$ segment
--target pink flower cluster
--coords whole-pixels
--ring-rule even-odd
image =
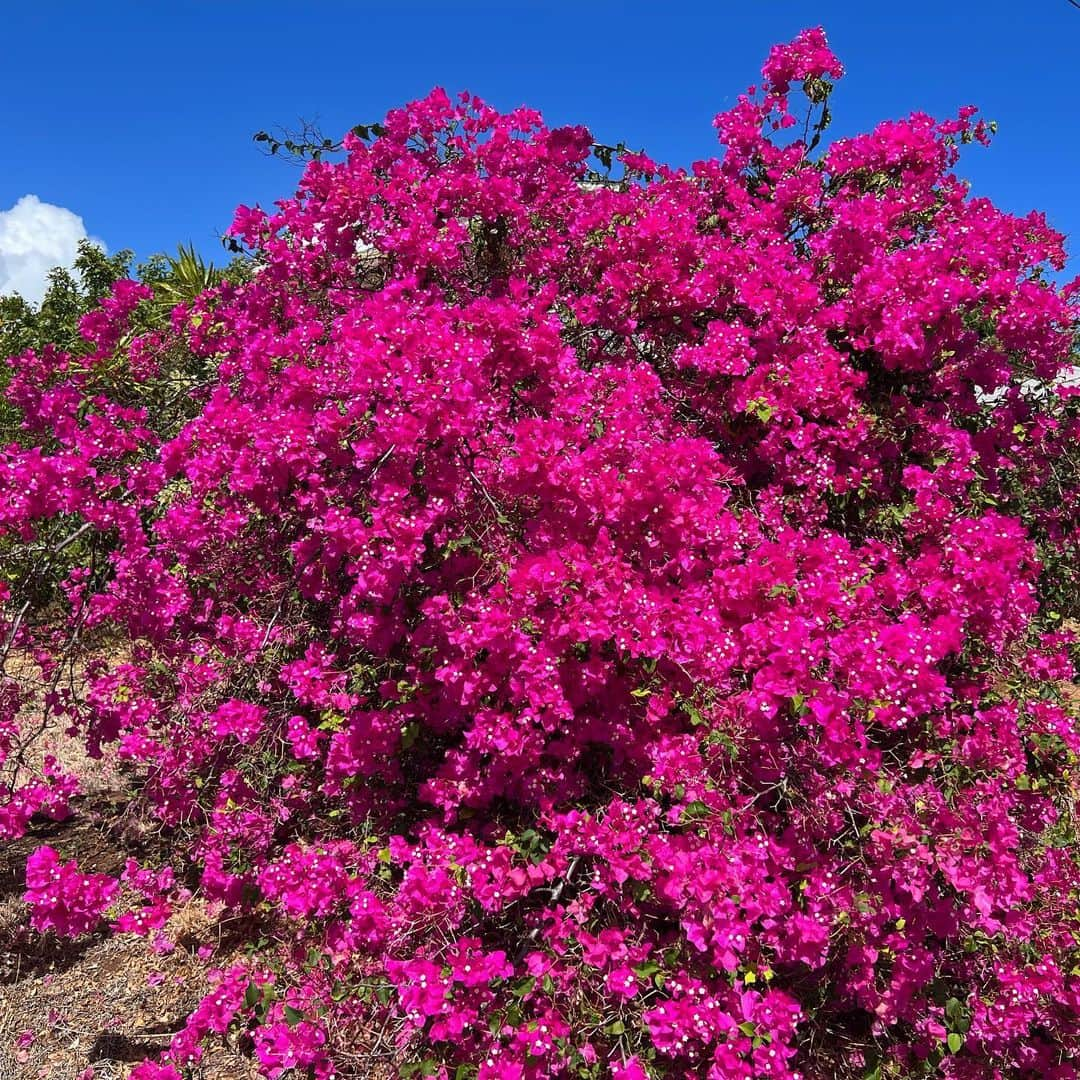
[[[292,199],[238,211],[232,235],[252,256],[250,281],[219,286],[174,312],[169,330],[136,334],[143,292],[127,283],[85,323],[92,363],[50,351],[15,358],[7,399],[23,413],[26,439],[0,449],[0,533],[30,545],[59,519],[85,526],[106,553],[69,578],[66,609],[29,625],[6,595],[3,626],[46,675],[71,640],[124,641],[123,659],[91,665],[89,692],[52,703],[94,754],[113,746],[182,865],[194,862],[202,895],[262,940],[257,966],[226,971],[163,1056],[134,1075],[176,1080],[212,1039],[247,1037],[264,1075],[413,1075],[500,1080],[552,1077],[1077,1077],[1080,1054],[1080,926],[1077,922],[1075,636],[1049,598],[1080,537],[1077,400],[1057,379],[1076,362],[1077,287],[1053,285],[1063,241],[1037,213],[1019,219],[972,195],[954,172],[961,144],[990,137],[970,108],[942,123],[918,113],[816,151],[840,64],[817,29],[771,51],[761,85],[716,119],[723,153],[681,169],[593,150],[590,133],[437,91],[346,140],[344,160],[312,162]],[[108,381],[130,361],[147,381],[179,352],[201,373],[185,423],[172,427]],[[33,857],[35,926],[50,925],[62,901],[70,929],[88,929],[113,895],[102,881],[55,890],[56,855]],[[166,919],[175,879],[155,866],[125,875],[141,900],[116,928],[149,934]],[[1,695],[0,730],[17,739],[17,706]]]
[[[62,936],[78,936],[94,929],[116,896],[119,888],[116,879],[104,874],[90,874],[80,871],[75,861],[62,862],[56,850],[48,846],[41,846],[29,857],[26,864],[26,889],[24,900],[30,907],[30,922],[33,928],[40,931],[51,930]]]

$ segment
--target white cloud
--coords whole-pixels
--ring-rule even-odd
[[[66,208],[42,202],[36,195],[29,194],[19,199],[10,209],[0,211],[0,295],[18,293],[30,302],[39,303],[45,293],[49,271],[58,266],[70,267],[76,255],[79,240],[88,236],[82,218]],[[89,238],[104,250],[105,245],[97,238]]]

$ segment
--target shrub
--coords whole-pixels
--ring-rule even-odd
[[[1073,815],[1080,734],[1071,704],[1068,614],[1045,599],[1076,538],[1077,490],[1066,452],[1078,436],[1075,396],[1059,379],[1074,363],[1075,290],[1047,279],[1063,266],[1062,240],[1037,213],[1018,219],[971,195],[953,173],[960,143],[989,141],[990,127],[968,107],[944,123],[919,114],[818,150],[840,64],[817,29],[771,51],[760,86],[715,119],[723,154],[681,170],[594,141],[584,127],[550,129],[528,108],[501,115],[475,97],[434,94],[345,139],[344,160],[311,162],[296,194],[271,212],[241,207],[232,232],[254,260],[249,281],[219,283],[173,311],[168,328],[133,334],[151,290],[125,281],[84,321],[85,361],[48,350],[18,356],[7,395],[32,438],[4,450],[0,526],[27,551],[60,516],[97,541],[60,584],[64,602],[27,619],[11,593],[6,636],[46,679],[96,641],[124,642],[122,660],[90,659],[84,695],[53,685],[45,705],[92,748],[114,747],[168,841],[178,871],[192,859],[202,897],[252,925],[253,965],[230,967],[147,1077],[173,1075],[199,1060],[204,1039],[246,1033],[265,1073],[478,1077],[1073,1077],[1080,1046],[1080,923]],[[183,385],[184,416],[138,405],[178,356],[199,378]],[[176,881],[147,868],[141,900],[158,912]],[[14,747],[22,693],[9,684],[2,721]],[[788,96],[800,85],[807,113],[800,126]]]

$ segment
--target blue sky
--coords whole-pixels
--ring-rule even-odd
[[[656,158],[684,164],[715,151],[710,119],[754,79],[769,46],[808,25],[822,24],[849,72],[834,97],[834,134],[850,133],[918,108],[942,117],[971,102],[1001,126],[991,149],[970,148],[960,170],[984,193],[1009,210],[1045,209],[1052,224],[1072,236],[1073,273],[1080,269],[1080,93],[1080,11],[1064,0],[854,2],[624,3],[604,2],[302,2],[166,2],[18,3],[5,6],[0,89],[5,118],[0,143],[0,216],[25,195],[70,211],[110,248],[133,247],[140,257],[188,240],[208,254],[220,253],[218,238],[239,202],[269,202],[291,190],[296,169],[261,154],[250,138],[255,130],[311,119],[332,135],[438,86],[474,91],[497,106],[536,105],[551,123],[584,122],[601,141],[640,144]],[[73,225],[24,200],[22,243]]]

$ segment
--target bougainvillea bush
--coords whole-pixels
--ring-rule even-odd
[[[266,1076],[613,1077],[1072,1077],[1080,1074],[1080,877],[1073,819],[1080,734],[1071,694],[1069,575],[1077,538],[1076,401],[1063,375],[1075,364],[1076,289],[1055,284],[1063,243],[1038,214],[1018,219],[973,196],[953,172],[961,145],[991,138],[971,107],[942,123],[922,114],[827,144],[821,138],[840,64],[816,29],[771,52],[760,83],[714,121],[723,151],[685,170],[593,142],[590,132],[438,92],[345,139],[343,160],[313,160],[292,199],[237,213],[232,235],[253,260],[249,282],[218,285],[146,330],[151,288],[124,281],[82,323],[85,348],[17,355],[6,395],[23,428],[1,456],[3,549],[34,569],[4,586],[6,659],[0,726],[9,760],[0,828],[8,838],[77,804],[77,782],[52,761],[28,772],[20,741],[44,710],[96,753],[118,756],[165,856],[132,860],[118,882],[39,849],[26,869],[30,920],[40,931],[77,933],[100,924],[156,942],[176,901],[191,890],[251,937],[250,963],[230,964],[161,1057],[135,1068],[138,1080],[187,1077],[214,1038],[246,1045]],[[165,422],[147,405],[179,369],[189,373]]]

